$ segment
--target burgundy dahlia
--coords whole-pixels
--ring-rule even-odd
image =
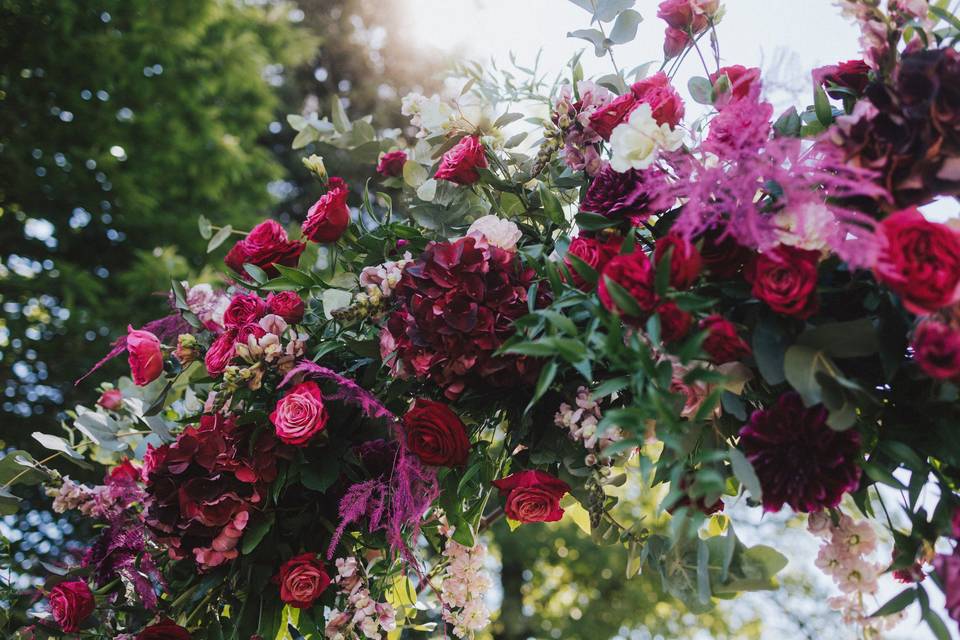
[[[527,293],[536,273],[520,264],[516,254],[491,245],[479,247],[475,238],[469,236],[450,242],[431,243],[415,263],[407,267],[394,294],[401,304],[388,320],[387,330],[405,373],[432,380],[443,388],[448,398],[456,398],[468,385],[481,384],[503,387],[532,381],[538,373],[536,363],[524,357],[492,355],[513,333],[513,321],[527,313]],[[541,285],[535,305],[546,306],[550,295]]]
[[[233,417],[203,415],[199,424],[186,428],[174,443],[154,449],[146,482],[147,495],[145,521],[154,537],[168,546],[171,557],[180,558],[192,555],[199,566],[206,568],[218,565],[238,557],[237,546],[251,513],[263,505],[270,484],[276,477],[277,441],[271,432],[236,425]]]
[[[653,215],[669,209],[672,201],[667,195],[669,188],[665,175],[657,169],[649,169],[644,171],[630,170],[621,174],[606,165],[594,179],[580,205],[581,211],[599,214],[610,218],[627,219],[636,224]]]
[[[764,511],[775,512],[788,505],[795,511],[808,513],[837,506],[844,493],[854,490],[859,484],[861,469],[856,463],[860,450],[860,438],[857,430],[835,431],[826,424],[828,413],[822,405],[806,408],[799,394],[791,392],[782,395],[772,407],[754,411],[748,422],[740,431],[740,447],[754,467],[762,487]]]

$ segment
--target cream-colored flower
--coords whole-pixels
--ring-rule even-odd
[[[509,251],[514,250],[522,234],[518,226],[511,221],[501,219],[494,215],[485,215],[472,223],[467,232],[467,236],[482,236],[488,244]]]
[[[681,147],[684,132],[680,130],[672,130],[668,124],[659,125],[653,117],[650,105],[644,103],[632,111],[627,120],[614,128],[610,138],[610,142],[612,155],[610,165],[616,172],[625,172],[631,169],[646,169],[653,163],[661,150],[675,151]]]

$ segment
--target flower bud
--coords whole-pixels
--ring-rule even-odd
[[[324,162],[322,157],[316,154],[313,154],[302,160],[304,166],[321,180],[325,182],[328,176]]]

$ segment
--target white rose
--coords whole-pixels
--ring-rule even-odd
[[[510,251],[514,250],[522,234],[517,225],[511,221],[501,219],[494,215],[486,215],[473,222],[467,232],[467,236],[482,236],[488,244]]]
[[[683,132],[679,130],[672,130],[668,124],[659,125],[653,117],[650,105],[644,103],[634,110],[626,121],[614,128],[610,138],[612,157],[609,165],[617,172],[625,172],[631,169],[645,169],[653,163],[661,149],[672,151],[679,149],[682,143]]]

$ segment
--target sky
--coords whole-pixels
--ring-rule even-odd
[[[581,60],[587,77],[608,74],[612,69],[609,58],[597,58],[587,42],[565,37],[568,31],[590,27],[590,15],[567,0],[399,0],[406,5],[406,24],[401,27],[413,45],[451,58],[464,57],[482,62],[493,59],[500,65],[507,65],[512,51],[520,65],[530,65],[541,50],[541,69],[560,70],[580,49],[587,49]],[[762,68],[767,99],[774,103],[777,114],[791,104],[801,108],[812,102],[810,72],[817,67],[858,57],[858,27],[842,18],[831,0],[725,0],[726,13],[718,29],[722,64],[739,64]],[[644,16],[634,41],[613,49],[618,65],[625,70],[662,57],[664,23],[656,17],[657,0],[638,0],[634,8]],[[916,626],[915,615],[886,637],[890,640],[925,640],[932,637],[925,627]],[[694,110],[685,87],[689,77],[705,74],[698,59],[689,55],[674,83]],[[813,563],[817,543],[811,539],[793,554],[794,566],[812,575],[818,573]],[[925,208],[929,217],[942,220],[957,215],[956,200],[950,199]],[[898,592],[900,586],[888,580],[880,595],[881,602]],[[935,605],[943,614],[941,597]]]

